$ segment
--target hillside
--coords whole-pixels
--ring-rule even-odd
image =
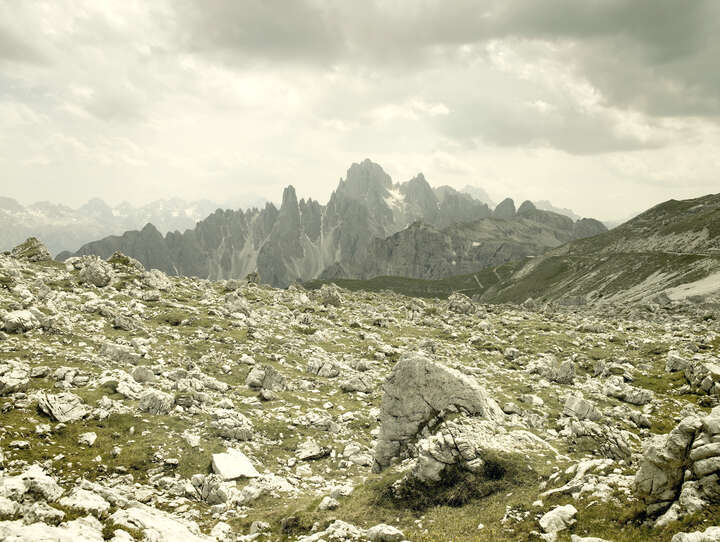
[[[558,302],[566,304],[631,305],[649,302],[664,303],[689,300],[700,302],[717,300],[720,295],[720,195],[710,195],[683,201],[672,200],[656,206],[623,225],[608,232],[570,242],[541,256],[518,259],[502,266],[490,266],[474,273],[447,276],[440,280],[420,280],[398,276],[380,276],[367,280],[328,280],[307,282],[308,287],[316,288],[325,283],[335,282],[351,289],[375,291],[386,289],[409,295],[446,298],[457,290],[489,303],[522,303],[530,298],[540,302]]]
[[[590,238],[574,241],[529,262],[506,283],[492,288],[483,294],[483,299],[495,301],[522,301],[530,297],[541,300],[573,299],[589,303],[624,303],[648,300],[663,292],[671,299],[710,295],[720,291],[720,195],[709,195],[704,197],[681,201],[671,200],[654,207],[613,230]]]

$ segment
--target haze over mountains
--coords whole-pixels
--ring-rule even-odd
[[[190,275],[214,279],[241,278],[257,269],[263,282],[276,286],[286,286],[296,280],[306,280],[318,277],[367,277],[376,274],[399,274],[419,278],[431,278],[475,270],[531,255],[537,255],[577,237],[597,234],[607,230],[600,222],[590,219],[575,222],[564,216],[538,209],[528,201],[516,212],[514,202],[508,198],[491,211],[487,204],[447,186],[432,188],[421,173],[405,183],[394,183],[379,164],[367,160],[351,166],[325,206],[311,199],[299,199],[292,186],[286,187],[279,209],[269,202],[262,210],[218,210],[184,233],[170,232],[165,236],[151,223],[139,231],[130,231],[83,245],[74,255],[96,254],[105,258],[118,251],[138,259],[146,265],[176,275]],[[422,251],[432,251],[430,259]],[[64,252],[61,260],[72,255]]]
[[[256,206],[265,203],[262,198],[248,196],[221,204],[207,200],[188,201],[178,198],[157,200],[140,206],[134,206],[127,202],[112,207],[100,198],[93,198],[79,208],[43,201],[24,206],[12,198],[0,197],[0,250],[9,250],[31,236],[41,238],[52,253],[56,254],[62,251],[75,250],[81,245],[105,236],[143,227],[146,223],[151,223],[162,233],[193,228],[198,221],[206,217],[217,208],[223,206],[241,207]]]

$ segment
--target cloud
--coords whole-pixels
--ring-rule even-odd
[[[179,42],[190,51],[214,55],[230,63],[246,64],[261,61],[272,62],[304,61],[312,63],[325,63],[337,58],[344,52],[343,37],[332,18],[332,9],[326,3],[301,0],[290,2],[279,0],[249,0],[242,2],[230,0],[206,0],[202,2],[191,0],[182,0],[176,4]]]
[[[32,44],[24,40],[14,31],[4,26],[0,25],[0,61],[7,61],[15,63],[22,63],[34,65],[42,65],[47,63],[48,59],[41,51]]]
[[[273,200],[284,184],[295,183],[299,193],[324,200],[351,162],[370,156],[402,181],[422,170],[433,184],[486,184],[500,198],[531,183],[538,194],[553,198],[573,197],[573,190],[586,190],[597,205],[619,205],[601,192],[604,184],[642,197],[651,188],[654,199],[688,186],[709,191],[717,180],[708,166],[720,141],[720,72],[715,67],[720,41],[720,3],[712,0],[678,3],[674,0],[442,0],[347,1],[325,0],[205,0],[128,0],[111,4],[85,0],[58,0],[54,2],[0,2],[0,161],[14,196],[22,200],[44,193],[79,199],[96,195],[141,199],[169,193],[225,199],[229,192],[257,192]],[[576,201],[554,201],[569,207],[588,204],[579,195]],[[49,191],[58,182],[70,186]]]

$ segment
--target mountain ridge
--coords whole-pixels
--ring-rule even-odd
[[[352,164],[325,206],[312,199],[299,199],[292,184],[285,188],[280,209],[269,203],[261,210],[215,212],[190,231],[167,234],[163,239],[150,229],[146,231],[147,243],[143,242],[145,230],[105,238],[85,245],[73,255],[95,254],[107,258],[117,250],[138,259],[145,264],[171,274],[196,276],[214,279],[241,278],[257,269],[263,281],[275,286],[286,286],[295,281],[342,273],[357,275],[367,263],[371,244],[399,233],[418,220],[434,228],[452,228],[457,223],[492,219],[493,213],[487,205],[449,187],[434,190],[421,172],[406,182],[394,183],[381,166],[367,159],[362,162]],[[570,219],[532,208],[523,219],[534,223],[526,227],[526,233],[540,235],[551,226],[537,226],[538,222],[556,223],[555,228],[571,230],[575,227]],[[541,250],[534,247],[517,253],[509,250],[505,258],[522,257],[560,244],[572,236],[550,243],[541,243]],[[474,269],[488,264],[483,259],[472,263]],[[65,259],[73,254],[63,253],[59,259]],[[594,225],[601,231],[605,228],[598,222]]]

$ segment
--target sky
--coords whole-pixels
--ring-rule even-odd
[[[382,0],[186,0],[120,1],[70,0],[34,1],[0,0],[0,194],[27,203],[44,200],[78,206],[93,197],[139,204],[166,197],[223,201],[248,193],[279,201],[284,185],[293,184],[299,195],[325,201],[351,164],[370,157],[400,183],[422,171],[432,185],[481,186],[494,198],[545,199],[583,215],[607,219],[621,218],[659,202],[720,192],[720,3],[715,0]]]

